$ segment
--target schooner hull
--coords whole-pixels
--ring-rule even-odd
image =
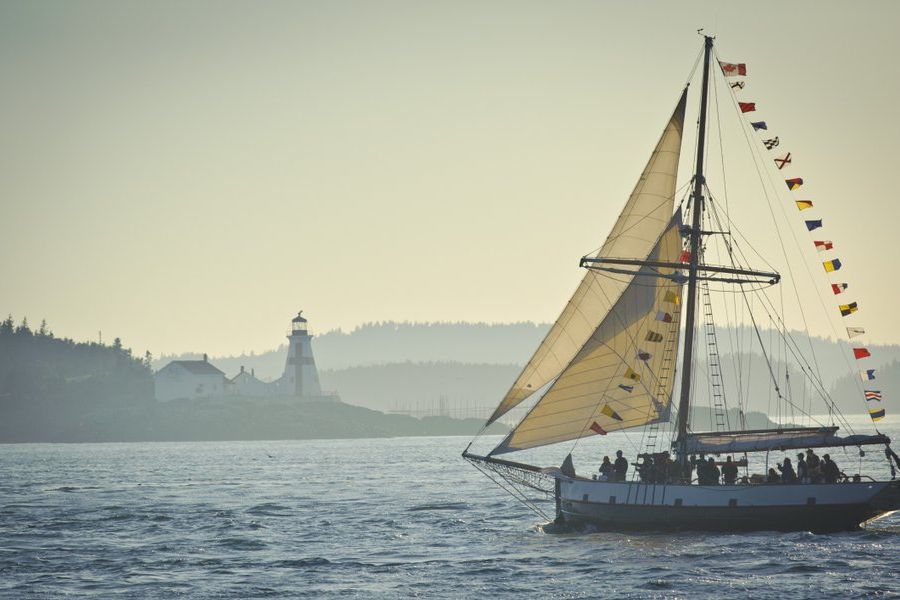
[[[659,485],[639,483],[607,483],[560,479],[558,490],[558,511],[563,521],[570,525],[592,525],[604,530],[629,531],[809,531],[821,533],[859,529],[865,523],[900,509],[900,482],[863,482],[859,483],[733,486]]]

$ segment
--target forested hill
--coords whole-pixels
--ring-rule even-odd
[[[380,322],[362,325],[349,332],[330,331],[314,337],[313,344],[316,361],[319,368],[328,370],[393,363],[416,362],[457,362],[477,364],[524,364],[549,329],[549,325],[529,322],[501,324],[473,323],[436,323]],[[242,366],[255,369],[258,377],[277,378],[283,372],[286,355],[286,346],[282,345],[274,350],[237,356],[215,357],[213,362],[228,375],[236,374]],[[202,356],[204,349],[199,344],[196,352],[162,356],[152,364],[157,370],[173,359],[195,359]]]
[[[70,339],[57,339],[44,323],[36,330],[32,330],[25,319],[18,325],[9,317],[0,324],[0,439],[7,441],[35,439],[35,433],[66,426],[88,414],[110,408],[135,407],[153,402],[154,392],[149,356],[137,358],[116,339],[111,346],[94,343],[77,343]]]
[[[394,363],[459,363],[477,365],[524,365],[549,329],[549,325],[529,322],[502,324],[470,323],[416,323],[382,322],[363,325],[349,332],[331,331],[314,337],[313,344],[317,365],[322,370],[342,370],[355,367],[383,365]],[[830,388],[838,378],[851,372],[855,365],[848,363],[848,342],[814,337],[807,339],[803,333],[792,334],[798,347],[809,357],[810,345],[815,353],[815,363],[826,387]],[[282,346],[264,353],[213,358],[213,362],[228,375],[235,375],[242,366],[255,369],[258,376],[270,379],[277,378],[283,372],[287,347]],[[719,327],[718,331],[719,351],[724,354],[734,354],[733,345],[758,356],[760,352],[755,333],[745,328]],[[900,358],[900,345],[868,345],[873,355],[871,369]],[[202,344],[196,353],[160,357],[153,365],[156,370],[175,358],[201,358],[203,351]],[[774,344],[769,350],[774,359],[779,357],[777,334],[763,330],[763,339]]]

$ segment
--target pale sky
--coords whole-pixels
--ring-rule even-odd
[[[700,46],[699,26],[716,33],[721,59],[747,63],[751,73],[742,99],[759,103],[760,115],[794,156],[794,172],[808,181],[801,198],[813,199],[835,245],[872,340],[899,342],[896,178],[899,134],[900,3],[894,2],[454,2],[3,2],[0,9],[1,128],[0,310],[37,322],[46,317],[57,334],[78,339],[119,336],[136,351],[233,353],[277,347],[294,313],[302,307],[317,332],[379,320],[452,321],[553,321],[580,279],[579,257],[602,244],[666,122]],[[780,252],[748,182],[755,176],[727,158],[731,207],[748,218],[743,230],[763,254]],[[690,167],[694,122],[687,124],[683,167]],[[831,335],[826,317],[811,318],[814,334]],[[797,325],[795,303],[786,298],[788,322]],[[819,259],[806,247],[809,265]]]

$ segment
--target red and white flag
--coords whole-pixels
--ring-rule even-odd
[[[819,240],[814,242],[815,246],[818,251],[821,252],[833,249],[833,243],[829,240]]]
[[[747,75],[746,63],[740,63],[736,64],[723,62],[720,61],[720,65],[723,72],[726,77],[743,76]]]

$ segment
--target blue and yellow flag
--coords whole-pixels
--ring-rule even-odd
[[[823,262],[823,265],[826,272],[832,272],[840,270],[842,265],[839,259],[835,259]]]
[[[873,422],[874,421],[878,421],[884,418],[886,413],[885,409],[880,408],[878,409],[870,409],[869,414]]]

